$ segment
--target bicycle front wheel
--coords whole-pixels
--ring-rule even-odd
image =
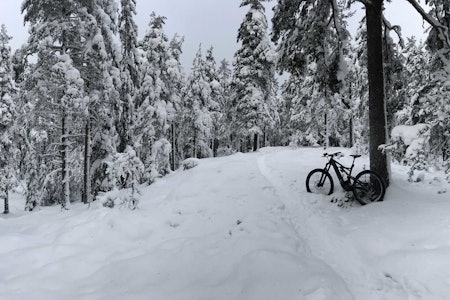
[[[382,201],[384,197],[386,188],[384,182],[380,176],[375,172],[370,170],[366,170],[359,173],[355,178],[353,185],[353,193],[357,201],[364,205],[369,203],[378,201]]]
[[[308,175],[306,181],[306,187],[308,192],[320,194],[329,195],[333,192],[334,185],[333,180],[330,174],[326,171],[322,169],[313,169]]]

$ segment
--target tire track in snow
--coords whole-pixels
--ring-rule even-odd
[[[298,207],[292,204],[299,202],[297,198],[292,195],[294,194],[274,177],[271,170],[267,165],[266,160],[270,153],[262,153],[257,159],[258,170],[268,183],[273,187],[274,193],[277,197],[276,200],[283,209],[279,209],[279,215],[292,229],[295,233],[298,239],[303,245],[303,253],[312,259],[319,261],[329,269],[331,273],[333,273],[336,278],[340,278],[348,294],[347,299],[354,299],[346,279],[338,272],[336,272],[335,266],[330,265],[330,264],[314,254],[314,252],[310,244],[312,237],[323,236],[322,232],[317,236],[318,230],[312,230],[307,221],[311,219],[312,213],[305,205],[302,205],[302,211],[301,216],[294,216],[289,212],[299,212]],[[305,220],[305,222],[298,222],[299,219]]]
[[[283,218],[291,225],[301,240],[308,244],[304,247],[309,250],[312,256],[320,260],[331,268],[345,282],[347,287],[353,294],[356,299],[361,299],[362,295],[368,300],[388,299],[392,296],[399,297],[398,299],[421,299],[421,293],[405,283],[397,282],[393,284],[392,280],[373,265],[373,263],[362,257],[352,242],[347,240],[345,235],[338,233],[334,230],[336,225],[329,219],[330,215],[314,206],[309,205],[325,199],[316,200],[320,197],[329,198],[320,195],[308,194],[304,191],[294,191],[273,174],[276,169],[267,164],[271,156],[280,155],[279,151],[273,153],[265,151],[258,158],[257,164],[262,175],[273,187],[275,194],[279,196],[277,200],[285,209],[279,212],[284,214]],[[369,292],[371,298],[366,298]],[[300,199],[300,195],[305,198]]]

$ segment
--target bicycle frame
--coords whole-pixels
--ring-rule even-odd
[[[341,185],[344,190],[348,191],[352,189],[353,185],[351,181],[354,177],[351,174],[353,170],[355,164],[355,160],[356,158],[354,156],[353,161],[351,167],[346,167],[337,161],[335,160],[333,156],[329,156],[329,160],[325,166],[324,170],[329,173],[329,171],[331,167],[332,166],[338,178]],[[341,174],[345,174],[346,178],[345,179],[343,175]]]

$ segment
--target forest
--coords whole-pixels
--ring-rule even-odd
[[[165,17],[152,12],[143,39],[138,39],[136,22],[136,0],[63,0],[59,1],[25,0],[22,5],[24,20],[30,27],[27,44],[12,52],[7,28],[2,24],[0,35],[0,184],[7,213],[9,191],[21,185],[26,193],[25,209],[31,211],[41,206],[60,205],[62,209],[69,209],[72,202],[90,203],[98,200],[109,206],[119,205],[135,209],[139,203],[139,186],[147,185],[177,169],[189,158],[207,158],[257,150],[267,146],[337,146],[353,148],[359,153],[380,155],[408,166],[410,180],[415,180],[414,172],[434,168],[450,172],[450,26],[450,3],[446,0],[425,0],[427,11],[415,0],[407,0],[430,27],[426,41],[418,41],[413,37],[403,37],[400,28],[382,15],[383,0],[277,0],[272,20],[267,19],[263,0],[243,0],[240,8],[247,12],[236,35],[239,46],[232,62],[226,60],[216,61],[213,46],[205,49],[200,46],[189,73],[184,71],[180,61],[183,50],[183,36],[168,37],[165,31]],[[353,16],[352,5],[362,3],[367,10],[354,37],[348,31],[348,19]]]

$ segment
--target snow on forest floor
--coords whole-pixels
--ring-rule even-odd
[[[23,211],[23,196],[12,196],[10,215],[0,215],[0,299],[148,299],[191,300],[240,299],[244,300],[283,299],[329,300],[432,299],[450,299],[450,185],[441,180],[442,173],[426,174],[424,182],[407,183],[407,168],[393,164],[393,179],[384,201],[364,206],[343,202],[344,193],[339,186],[331,197],[306,193],[305,178],[310,169],[324,166],[323,148],[265,148],[257,152],[203,160],[193,169],[174,172],[144,190],[138,211],[104,208],[98,202],[89,208],[81,204],[75,204],[70,211],[61,212],[59,207],[43,208],[38,212],[27,213]],[[359,158],[356,165],[361,169],[367,164],[367,158]],[[340,160],[348,165],[352,160],[347,156]],[[348,149],[331,149],[342,151],[349,154]]]

